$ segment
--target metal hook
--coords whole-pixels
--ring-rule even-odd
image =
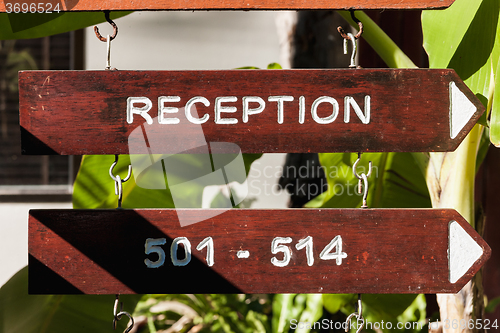
[[[123,179],[121,179],[120,175],[118,175],[114,176],[113,171],[114,168],[118,162],[118,155],[115,155],[115,160],[113,164],[111,166],[109,170],[109,174],[111,178],[115,181],[115,193],[118,197],[118,208],[121,208],[122,199],[123,191],[122,183],[126,182],[130,179],[132,172],[132,165],[129,165],[128,169],[128,173],[126,177]]]
[[[364,187],[363,199],[361,208],[368,208],[367,203],[368,188],[368,184],[367,175],[363,173],[361,175],[363,179]]]
[[[348,40],[351,40],[352,44],[352,48],[353,48],[351,56],[349,68],[356,68],[355,61],[355,57],[357,50],[357,43],[355,38],[353,34],[349,33],[347,33],[349,39],[344,39],[343,43],[344,49],[344,54],[348,54],[348,50],[347,46]]]
[[[119,320],[120,320],[122,316],[122,315],[126,315],[129,318],[130,324],[126,329],[124,332],[125,333],[126,333],[130,332],[133,328],[135,323],[134,324],[134,320],[130,313],[123,311],[121,312],[119,312],[116,317],[118,321]]]
[[[116,294],[115,303],[114,302],[113,313],[114,318],[113,321],[113,329],[116,330],[116,321],[120,319],[117,319],[117,315],[118,311],[117,312],[119,301],[119,294]],[[120,303],[120,312],[122,312],[123,304],[124,303]]]
[[[358,297],[357,308],[354,313],[350,314],[347,318],[345,324],[345,332],[348,332],[350,329],[350,324],[352,317],[356,317],[358,323],[358,327],[356,331],[356,333],[360,333],[363,327],[364,327],[365,321],[362,315],[362,307],[361,294],[358,294]],[[361,321],[361,325],[359,325],[360,320]]]
[[[350,33],[346,33],[340,25],[337,29],[340,34],[344,39],[344,54],[347,54],[347,41],[349,40],[351,41],[353,46],[353,50],[351,56],[351,61],[349,67],[352,68],[362,68],[360,67],[355,65],[355,57],[357,48],[357,44],[356,40],[362,35],[363,31],[363,25],[361,21],[360,21],[355,17],[354,10],[350,10],[351,17],[353,21],[357,23],[359,27],[359,30],[356,35],[354,35]]]
[[[354,10],[350,10],[351,17],[354,22],[358,24],[359,30],[357,34],[355,35],[354,36],[355,39],[359,39],[363,32],[364,27],[363,26],[362,22],[360,21],[355,17]],[[340,25],[337,29],[341,36],[345,39],[350,39],[350,37],[345,32],[341,26]]]
[[[358,294],[358,307],[357,311],[359,316],[362,317],[362,307],[361,294]]]
[[[368,179],[367,178],[371,175],[372,171],[372,163],[373,162],[369,161],[369,169],[367,174],[363,173],[362,172],[360,176],[356,170],[358,164],[361,159],[361,153],[358,153],[358,157],[356,161],[354,162],[353,167],[353,171],[354,175],[358,178],[358,193],[362,193],[362,187],[364,188],[363,199],[361,208],[367,208],[368,183]]]
[[[362,176],[358,174],[356,170],[357,166],[361,159],[361,153],[358,153],[358,157],[356,161],[354,162],[353,167],[353,172],[356,177],[360,180],[362,179]],[[372,163],[373,162],[369,161],[369,169],[367,174],[365,175],[368,177],[371,175],[372,171]]]
[[[110,23],[113,28],[113,33],[110,37],[108,34],[108,38],[103,37],[99,32],[99,30],[97,26],[94,26],[94,31],[96,35],[96,36],[100,41],[105,42],[111,41],[115,39],[117,35],[118,31],[117,25],[110,19],[110,11],[105,11],[105,18],[108,23]]]
[[[349,330],[351,319],[354,315],[356,318],[358,323],[361,322],[356,331],[356,333],[360,333],[364,326],[365,322],[363,317],[358,315],[354,313],[351,313],[346,320],[346,325],[345,332],[348,332]]]
[[[132,316],[128,312],[124,311],[122,311],[123,303],[120,303],[120,311],[118,314],[117,311],[119,300],[119,296],[117,293],[114,305],[113,313],[114,317],[113,322],[113,329],[116,330],[116,322],[121,319],[122,316],[125,315],[129,318],[130,324],[123,333],[127,333],[129,332],[133,329],[134,325],[134,320]]]
[[[111,69],[110,62],[110,53],[111,43],[111,39],[109,35],[107,35],[107,57],[105,70],[109,70]]]
[[[111,36],[107,34],[107,38],[104,38],[99,32],[98,26],[94,26],[94,31],[97,37],[100,41],[108,43],[107,44],[107,58],[105,70],[109,70],[111,69],[110,62],[110,57],[111,41],[115,38],[116,38],[118,31],[118,29],[116,25],[110,18],[110,11],[105,11],[105,18],[107,22],[108,22],[112,25],[113,29],[113,33]],[[115,68],[112,69],[115,70]]]

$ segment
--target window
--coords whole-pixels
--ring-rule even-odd
[[[18,70],[33,69],[49,69],[54,70],[83,69],[83,31],[77,31],[38,39],[0,41],[0,201],[71,201],[72,186],[79,166],[80,157],[74,156],[21,155],[19,117],[17,75]]]

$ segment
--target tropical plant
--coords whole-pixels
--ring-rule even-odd
[[[27,50],[17,51],[14,50],[16,40],[8,40],[6,41],[0,41],[0,128],[1,134],[4,139],[8,137],[7,106],[7,97],[8,93],[15,93],[18,89],[18,78],[17,74],[20,69],[36,69],[37,67],[35,62]]]
[[[500,99],[498,67],[500,60],[500,27],[499,23],[500,2],[493,0],[457,0],[450,8],[440,11],[424,11],[422,15],[422,23],[424,38],[424,46],[428,54],[431,68],[453,68],[486,107],[486,113],[455,152],[445,153],[401,153],[363,154],[365,161],[371,160],[380,172],[370,184],[369,207],[426,207],[455,208],[481,234],[481,228],[476,225],[476,212],[474,208],[474,182],[476,171],[483,160],[490,143],[500,147]],[[457,322],[481,319],[484,309],[481,282],[480,278],[476,278],[457,295],[447,294],[438,294],[438,300],[441,310],[441,317]],[[413,63],[367,15],[359,11],[355,16],[365,24],[365,32],[363,36],[390,68],[412,68],[416,67]],[[348,173],[340,173],[332,177],[327,175],[330,190],[308,204],[309,207],[360,207],[361,198],[335,192],[336,184],[355,184],[355,179]],[[350,168],[356,158],[351,154],[320,154],[320,161],[327,170]],[[354,26],[356,26],[347,13],[342,11],[341,15]],[[471,303],[474,299],[474,307],[466,306],[467,302]]]
[[[369,207],[454,207],[475,227],[475,216],[473,190],[475,173],[490,143],[500,147],[500,93],[496,87],[500,86],[500,77],[497,73],[500,60],[500,28],[499,21],[500,3],[496,0],[456,0],[455,4],[446,10],[423,12],[422,19],[425,48],[429,55],[430,68],[454,68],[487,108],[486,115],[454,153],[401,153],[363,154],[363,162],[371,160],[378,171],[370,181]],[[343,318],[354,311],[355,295],[280,295],[259,297],[240,295],[150,295],[142,300],[136,310],[137,316],[145,316],[148,330],[152,332],[171,328],[182,319],[182,330],[193,332],[197,330],[234,332],[245,331],[258,331],[287,332],[295,329],[288,324],[294,319],[312,322],[325,318],[331,313],[344,313]],[[68,323],[55,323],[56,314],[86,309],[84,315],[75,315],[71,325],[78,326],[85,322],[98,321],[101,312],[89,312],[82,295],[78,308],[61,306],[64,300],[73,296],[38,298],[34,296],[26,297],[22,286],[25,282],[25,272],[21,272],[0,290],[0,316],[8,321],[2,328],[7,332],[31,332],[24,326],[16,326],[16,319],[32,315],[30,322],[33,327],[43,327],[42,331],[58,332],[67,331]],[[107,173],[112,160],[110,156],[85,156],[75,185],[74,206],[81,208],[113,208],[117,205],[112,182]],[[412,321],[426,323],[425,298],[421,295],[363,295],[363,312],[367,321],[378,322]],[[336,170],[338,173],[327,173],[329,190],[309,203],[307,207],[360,207],[362,197],[339,193],[337,184],[351,188],[351,194],[357,182],[350,171],[356,155],[346,154],[320,154],[320,161],[327,170]],[[391,68],[416,68],[410,60],[370,18],[361,11],[355,14],[365,25],[364,37]],[[460,295],[440,295],[441,317],[451,319],[481,318],[480,289],[467,285]],[[173,207],[172,199],[168,190],[159,191],[139,189],[132,180],[125,187],[123,207]],[[128,158],[123,155],[115,171],[125,177],[129,162]],[[7,304],[17,298],[23,303],[14,314]],[[475,311],[467,310],[463,302],[470,297],[475,300]],[[39,304],[50,304],[42,315],[32,309]],[[258,156],[247,155],[245,159],[247,169]],[[296,331],[309,332],[317,329],[296,327]],[[342,16],[355,26],[347,12],[341,12]],[[137,300],[133,298],[125,303],[132,308]],[[0,16],[0,26],[7,21]],[[162,311],[158,311],[160,304],[164,306]]]

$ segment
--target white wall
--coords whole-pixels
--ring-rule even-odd
[[[119,31],[117,37],[111,43],[111,66],[123,70],[200,69],[231,69],[246,66],[253,66],[264,68],[270,63],[279,61],[279,46],[273,12],[256,12],[216,11],[204,12],[136,12],[116,20]],[[88,69],[104,69],[106,62],[106,43],[99,41],[92,30],[88,29],[86,35],[86,65]],[[112,34],[112,27],[107,23],[98,25],[101,35]]]
[[[27,265],[28,259],[28,252],[27,248],[28,240],[28,211],[31,209],[71,208],[71,203],[2,203],[0,206],[1,217],[0,222],[0,268],[0,287],[18,271],[22,268]]]

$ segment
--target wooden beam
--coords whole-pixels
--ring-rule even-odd
[[[215,0],[105,0],[101,1],[93,0],[47,0],[43,2],[44,6],[44,12],[49,11],[48,4],[50,4],[50,11],[117,11],[172,10],[208,10],[212,9],[219,10],[296,10],[319,9],[358,9],[432,9],[449,7],[455,0],[402,0],[398,1],[382,0],[339,0],[335,1],[319,0],[312,1],[302,0],[290,0],[286,1],[280,0],[225,0],[223,1]],[[17,12],[14,1],[7,0],[0,4],[0,12]],[[32,4],[37,5],[41,2],[30,1],[25,1],[28,5]],[[20,6],[19,11],[23,10]]]
[[[59,154],[63,155],[177,153],[203,149],[207,143],[220,142],[234,143],[245,153],[366,152],[405,152],[454,151],[484,111],[484,107],[452,69],[346,69],[342,70],[252,70],[196,71],[26,71],[19,73],[20,99],[20,120],[22,135],[22,149],[24,154]]]
[[[301,209],[267,210],[248,209],[212,210],[137,209],[133,210],[31,210],[29,220],[30,293],[45,293],[52,294],[80,292],[92,294],[141,293],[451,293],[457,293],[472,277],[490,256],[490,248],[464,219],[456,211],[449,209]],[[56,275],[61,276],[67,283],[38,283]],[[191,219],[191,224],[181,227],[178,221],[178,214],[183,214],[183,219]],[[185,248],[189,245],[190,260],[186,259]]]

